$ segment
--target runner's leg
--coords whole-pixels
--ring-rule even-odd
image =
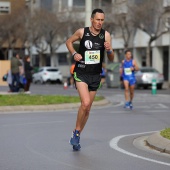
[[[130,91],[130,101],[132,102],[134,95],[134,93],[135,85],[132,85],[129,87]]]
[[[86,123],[88,119],[90,112],[91,107],[95,97],[96,93],[96,91],[90,91],[90,103],[89,108],[85,115],[84,114],[84,118],[81,124],[81,132],[83,130]]]
[[[126,80],[124,80],[124,89],[125,101],[128,102],[129,100],[129,82]]]
[[[76,128],[75,129],[81,132],[85,125],[89,116],[90,109],[93,101],[96,94],[96,93],[95,91],[91,92],[89,92],[88,87],[88,85],[86,83],[82,82],[76,82],[76,86],[80,97],[81,102],[81,106],[79,108],[77,118],[76,124]]]

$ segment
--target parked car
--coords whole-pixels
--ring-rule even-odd
[[[163,74],[160,73],[155,69],[151,67],[143,67],[139,69],[140,70],[135,73],[136,81],[137,81],[136,83],[137,87],[142,87],[146,89],[150,86],[152,85],[152,81],[155,80],[156,80],[157,86],[158,89],[162,89],[163,84],[164,82],[164,78]]]
[[[51,82],[62,83],[63,79],[63,77],[60,70],[58,68],[54,67],[41,67],[37,70],[39,71],[33,74],[33,83],[41,82],[39,83],[43,84],[47,82]]]

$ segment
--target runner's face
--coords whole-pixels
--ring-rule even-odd
[[[126,55],[126,59],[130,60],[132,56],[131,52],[127,52]]]
[[[102,13],[96,13],[94,16],[94,18],[91,18],[92,27],[97,30],[100,30],[101,29],[104,22],[104,14]]]

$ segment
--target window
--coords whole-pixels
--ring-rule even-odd
[[[45,9],[49,11],[53,10],[52,9],[52,0],[41,0],[41,8]]]
[[[67,55],[66,53],[59,53],[58,55],[58,59],[59,65],[67,65],[68,64]]]
[[[47,69],[47,71],[52,72],[58,72],[58,69]]]
[[[102,0],[102,6],[107,6],[112,4],[112,0]]]
[[[9,14],[11,11],[11,6],[10,2],[0,2],[0,14]]]
[[[95,6],[97,8],[102,8],[103,11],[103,7],[111,6],[112,2],[112,0],[93,0],[92,3],[93,1],[93,6]]]
[[[170,0],[164,0],[163,2],[163,6],[166,7],[170,7]]]
[[[81,6],[79,7],[85,6],[85,0],[73,0],[73,6]]]

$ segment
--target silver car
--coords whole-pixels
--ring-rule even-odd
[[[53,82],[62,83],[63,79],[63,77],[59,69],[55,67],[41,67],[37,70],[39,71],[33,74],[33,83],[41,82],[39,83],[43,84],[47,82]]]
[[[164,82],[164,78],[163,74],[160,73],[155,69],[151,67],[143,67],[139,69],[140,70],[136,72],[135,75],[136,79],[136,83],[137,87],[142,87],[146,89],[150,86],[152,85],[152,81],[155,80],[156,80],[157,86],[158,89],[162,89],[163,84]]]

